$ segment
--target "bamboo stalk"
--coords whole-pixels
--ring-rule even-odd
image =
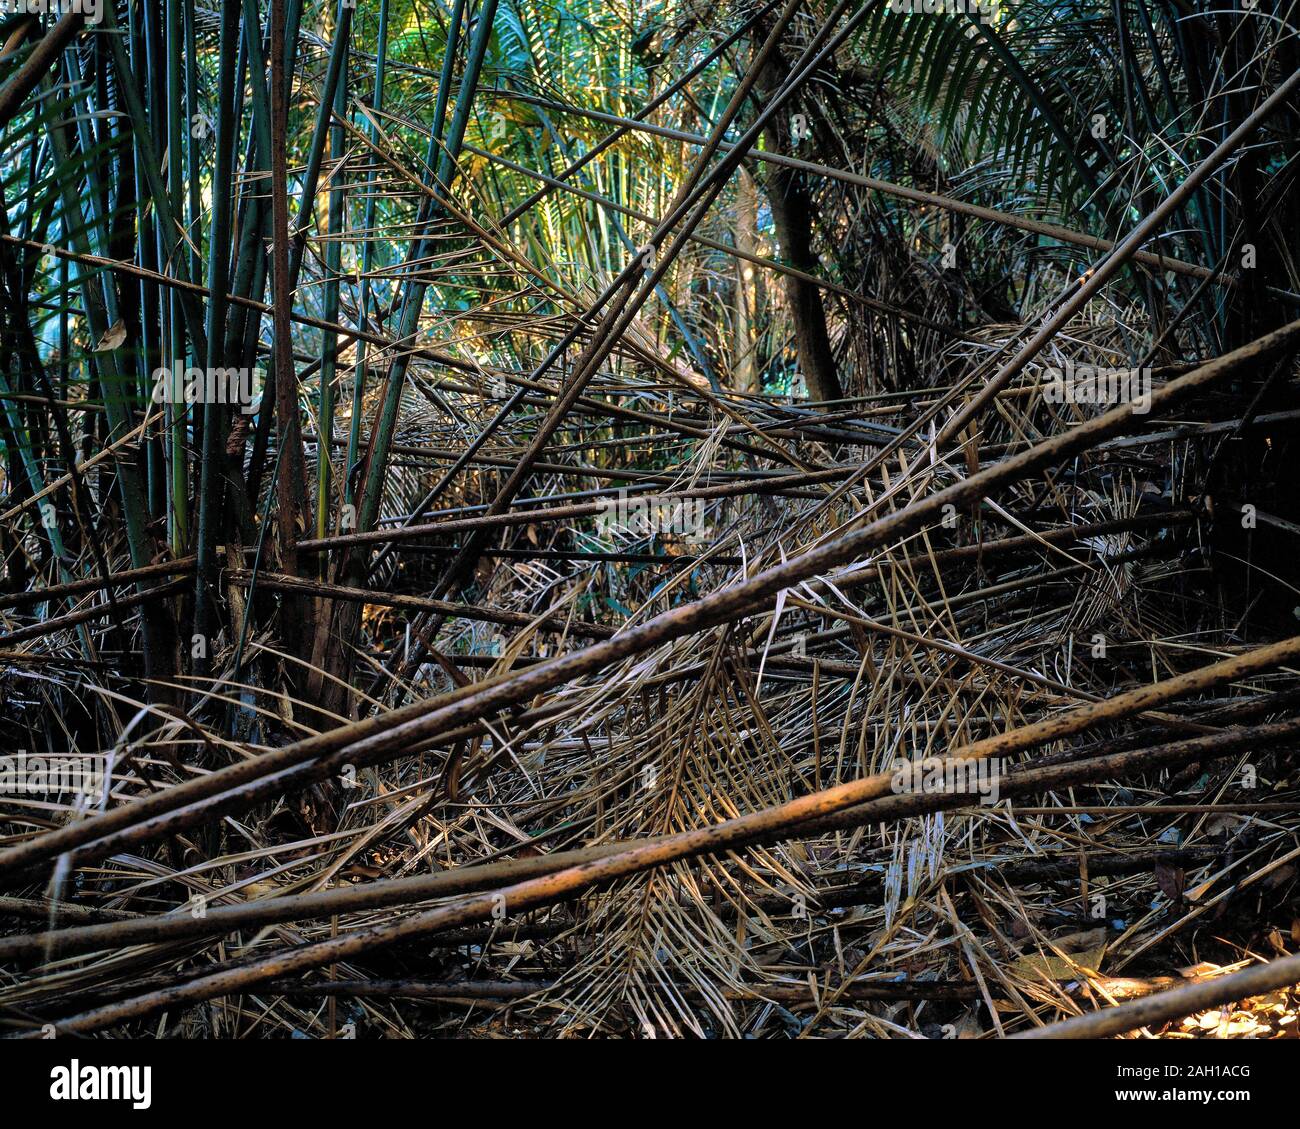
[[[248,788],[245,798],[279,782],[271,774],[311,761],[311,778],[323,779],[345,763],[371,763],[417,741],[428,741],[461,724],[467,716],[480,717],[517,704],[579,676],[597,671],[620,659],[733,619],[768,603],[783,589],[864,557],[865,553],[938,521],[945,505],[965,506],[998,488],[1120,433],[1143,418],[1127,403],[866,526],[694,603],[668,611],[611,639],[519,672],[408,706],[221,770],[44,836],[41,840],[0,852],[0,874],[21,870],[91,841],[99,834],[115,832],[156,817],[158,827],[169,825],[164,813],[228,789]],[[1300,651],[1299,637],[1203,669],[1197,677],[1182,676],[1087,709],[1087,721],[1120,718],[1131,701],[1135,711],[1155,707],[1179,695],[1293,659]],[[1208,363],[1153,393],[1151,410],[1160,412],[1263,355],[1291,346],[1300,336],[1300,321]],[[1044,722],[1048,732],[1060,736],[1064,721]],[[988,751],[1007,751],[993,738]]]
[[[1153,995],[1046,1026],[1034,1028],[1012,1036],[1019,1039],[1074,1039],[1111,1037],[1146,1027],[1154,1027],[1191,1014],[1300,983],[1300,954],[1261,963],[1236,973],[1157,993]]]

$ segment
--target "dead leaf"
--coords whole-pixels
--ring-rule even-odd
[[[1212,836],[1229,835],[1236,827],[1240,819],[1237,815],[1219,814],[1210,818],[1206,823],[1206,833]]]
[[[1088,950],[1105,944],[1107,939],[1107,932],[1104,925],[1091,929],[1066,933],[1052,939],[1052,945],[1064,952],[1071,953]]]
[[[1182,868],[1157,862],[1154,869],[1157,884],[1162,892],[1176,904],[1181,903],[1185,884],[1185,872]]]
[[[110,352],[118,348],[125,342],[127,335],[126,327],[122,320],[118,320],[115,324],[108,329],[94,348],[92,352],[99,353]]]
[[[1020,958],[1013,967],[1017,973],[1028,978],[1044,977],[1053,980],[1070,980],[1079,978],[1079,968],[1099,972],[1106,949],[1104,944],[1096,948],[1068,955],[1068,959],[1051,954],[1033,954]]]
[[[355,862],[343,871],[341,876],[345,878],[359,878],[376,879],[384,876],[384,872],[381,868]]]

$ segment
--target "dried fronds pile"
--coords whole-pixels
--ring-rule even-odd
[[[208,1037],[1002,1037],[1287,958],[1300,951],[1300,402],[1298,10],[1078,2],[997,14],[897,14],[885,3],[537,4],[530,0],[306,4],[105,2],[102,25],[24,22],[1,56],[0,675],[0,1033]],[[1174,1037],[1297,1037],[1297,994],[1283,983],[1234,1008],[1162,1018],[1151,1030]]]

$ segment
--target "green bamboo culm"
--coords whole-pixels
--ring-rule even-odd
[[[347,110],[346,67],[348,32],[350,28],[352,8],[341,2],[336,40],[339,57],[339,77],[334,78],[333,113],[335,118],[330,131],[330,154],[333,165],[328,207],[328,224],[324,255],[326,278],[323,299],[323,314],[325,322],[336,323],[339,317],[341,256],[344,231],[344,193],[343,189],[344,131],[343,123]],[[334,384],[338,368],[338,335],[333,329],[322,331],[318,419],[316,535],[323,538],[330,530],[329,520],[333,505],[331,476],[335,403]],[[331,84],[327,79],[327,91]]]
[[[186,114],[183,65],[185,25],[184,4],[168,4],[166,8],[166,108],[168,200],[175,225],[184,214],[185,156],[189,142],[185,136],[193,127]],[[186,431],[188,424],[188,411],[183,397],[174,397],[167,409],[169,415],[165,441],[168,471],[167,508],[169,540],[173,554],[178,557],[184,554],[188,539],[188,468],[186,462]],[[180,293],[174,289],[168,296],[168,338],[164,354],[174,369],[187,367],[187,358],[195,343],[186,334],[181,320],[184,316]],[[190,250],[181,236],[183,228],[177,227],[178,243],[173,252],[175,258],[168,266],[179,278],[182,265],[190,265]]]
[[[375,433],[372,438],[369,463],[357,516],[358,530],[373,529],[381,505],[384,479],[402,390],[427,284],[416,266],[424,255],[426,236],[440,216],[437,207],[430,201],[422,205],[422,217],[412,244],[397,333],[398,348],[387,373],[384,396]],[[426,165],[437,170],[430,185],[445,197],[449,191],[472,109],[498,1],[485,0],[478,15],[451,122],[444,140],[440,126],[448,100],[445,90],[449,89],[455,42],[450,30]],[[458,29],[463,0],[457,0],[453,8],[452,27]]]
[[[378,239],[375,230],[377,207],[377,162],[371,158],[367,165],[360,275],[358,324],[363,328],[367,325],[373,295],[372,280]],[[346,506],[355,507],[356,485],[354,470],[357,466],[366,378],[366,367],[368,342],[364,337],[357,340],[354,368],[351,409],[345,467],[344,501]],[[377,35],[375,73],[372,100],[372,115],[368,116],[367,129],[371,145],[377,145],[379,137],[378,116],[384,109],[384,81],[388,47],[389,0],[381,0]]]
[[[227,303],[234,163],[240,125],[235,115],[235,90],[239,77],[237,64],[240,29],[238,0],[223,0],[221,13],[215,159],[211,191],[211,211],[207,279],[208,300],[204,360],[208,373],[224,364],[217,350],[223,340]],[[219,460],[222,408],[209,397],[202,410],[202,440],[199,475],[196,580],[193,629],[200,642],[194,657],[194,674],[207,671],[214,619],[212,590],[215,580],[215,541],[221,518],[224,489]]]

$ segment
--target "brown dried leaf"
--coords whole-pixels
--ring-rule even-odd
[[[123,320],[119,320],[106,331],[92,351],[98,353],[110,352],[120,347],[126,341],[127,331]]]
[[[1186,877],[1185,872],[1181,867],[1171,866],[1157,862],[1154,869],[1155,878],[1160,890],[1176,904],[1182,901]]]

